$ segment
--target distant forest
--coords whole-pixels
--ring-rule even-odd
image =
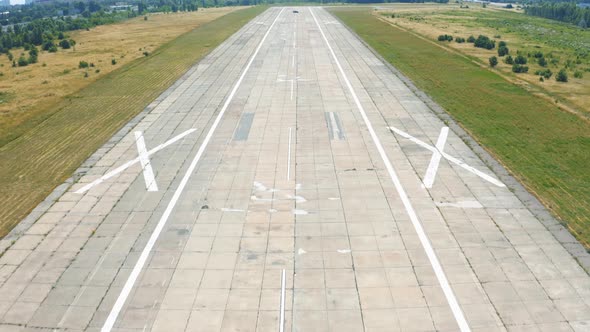
[[[587,28],[590,23],[590,7],[583,8],[572,2],[543,2],[541,3],[537,3],[525,6],[525,14],[533,16],[543,17],[545,18],[557,20],[577,25],[581,28]]]

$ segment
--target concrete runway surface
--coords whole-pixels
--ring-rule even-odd
[[[105,149],[103,157],[0,257],[0,331],[373,331],[590,331],[590,278],[569,253],[465,143],[451,130],[379,59],[327,11],[320,8],[269,8],[207,56],[119,142]]]

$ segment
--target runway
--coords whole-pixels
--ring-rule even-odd
[[[118,143],[101,148],[105,153],[0,259],[0,331],[413,331],[590,331],[590,277],[558,240],[452,129],[448,126],[351,32],[321,7],[272,8],[247,24],[199,63]]]

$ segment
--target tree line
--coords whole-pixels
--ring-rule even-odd
[[[551,19],[557,20],[577,25],[582,28],[587,28],[590,24],[590,8],[583,8],[572,2],[563,2],[557,3],[544,2],[536,4],[525,6],[525,14],[532,16],[536,16]]]

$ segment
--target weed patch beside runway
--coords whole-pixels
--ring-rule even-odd
[[[590,124],[577,116],[561,110],[547,102],[534,96],[522,88],[508,82],[497,74],[473,63],[468,59],[444,50],[407,32],[379,20],[366,9],[334,9],[330,10],[350,27],[374,49],[406,75],[421,89],[428,94],[495,156],[551,210],[564,221],[572,232],[587,248],[590,244],[590,172],[586,169],[590,163]]]
[[[76,168],[126,123],[142,110],[200,59],[234,33],[246,23],[266,9],[265,7],[254,7],[233,12],[189,32],[160,47],[148,57],[141,58],[115,71],[85,88],[58,105],[50,117],[18,138],[0,148],[0,198],[0,237],[5,235],[58,185],[70,176]]]

